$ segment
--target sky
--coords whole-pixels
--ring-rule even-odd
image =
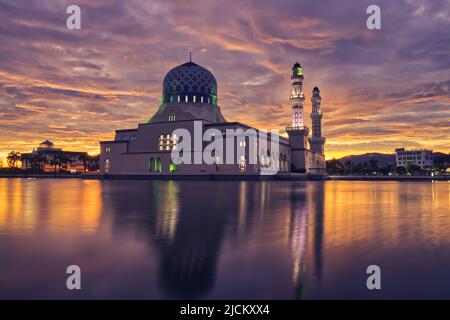
[[[0,158],[12,150],[28,152],[46,138],[68,151],[99,152],[99,141],[113,139],[115,129],[133,128],[149,119],[159,106],[162,93],[162,80],[170,69],[187,61],[191,50],[193,61],[211,70],[218,82],[218,101],[226,120],[241,122],[264,130],[277,129],[283,131],[292,120],[289,100],[291,67],[297,61],[303,65],[306,120],[310,127],[311,91],[315,85],[320,88],[322,98],[323,134],[327,139],[325,150],[327,158],[370,152],[393,153],[396,147],[430,148],[435,151],[450,152],[450,0],[346,1],[324,0],[305,1],[299,0],[147,0],[69,0],[0,0]],[[69,30],[66,26],[66,7],[75,3],[81,7],[81,30]],[[376,3],[381,9],[381,30],[370,30],[366,27],[367,7]]]

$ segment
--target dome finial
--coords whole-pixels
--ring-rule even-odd
[[[192,62],[192,53],[190,50],[189,57],[189,62]]]

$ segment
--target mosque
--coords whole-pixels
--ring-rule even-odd
[[[181,175],[202,176],[257,176],[268,173],[280,176],[297,176],[293,173],[302,173],[306,175],[325,175],[324,137],[321,132],[321,98],[319,89],[315,87],[312,92],[311,102],[312,136],[304,123],[303,67],[297,62],[292,68],[291,82],[292,90],[290,97],[292,112],[292,119],[286,129],[287,137],[267,133],[238,122],[228,122],[224,117],[218,104],[218,87],[214,75],[203,67],[191,61],[169,70],[163,81],[163,92],[161,104],[155,114],[145,123],[138,124],[137,128],[116,130],[114,141],[100,141],[100,171],[106,176],[175,176]],[[231,136],[234,152],[226,151],[214,153],[214,163],[199,162],[194,159],[208,148],[208,143],[182,139],[174,133],[178,130],[183,130],[193,135],[209,131],[225,137],[230,132],[247,132],[251,130],[268,141],[256,140],[242,133]],[[180,163],[174,160],[173,153],[180,148],[182,142],[192,144],[188,154],[183,154],[183,159],[194,160]],[[252,150],[257,150],[256,160],[250,161]],[[232,156],[235,161],[225,161],[227,152]]]

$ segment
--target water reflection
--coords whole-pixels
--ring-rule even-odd
[[[69,180],[71,181],[49,180],[44,181],[21,179],[0,179],[0,229],[2,233],[20,234],[34,232],[60,232],[64,233],[71,230],[92,233],[96,232],[102,212],[101,194],[101,183],[97,181]]]
[[[289,246],[291,250],[293,267],[293,280],[295,284],[295,298],[300,299],[304,297],[306,281],[308,280],[307,269],[311,269],[315,278],[311,280],[320,282],[322,275],[322,261],[324,217],[324,183],[313,182],[306,184],[293,184],[290,189],[290,198],[291,210],[289,224]]]
[[[59,283],[64,283],[64,273],[54,279],[55,272],[76,260],[90,282],[76,297],[167,298],[245,298],[250,299],[291,298],[332,298],[371,297],[364,285],[366,267],[374,261],[396,274],[387,276],[393,285],[383,292],[383,297],[420,297],[419,288],[428,288],[431,296],[446,297],[443,280],[433,272],[436,265],[443,270],[450,269],[450,258],[441,252],[450,244],[449,192],[450,184],[442,183],[292,182],[105,181],[0,179],[0,249],[4,258],[0,262],[0,297],[71,297]],[[417,288],[402,276],[406,267],[419,283]],[[43,288],[32,284],[43,281],[50,282]],[[450,279],[450,272],[444,271],[444,279]]]
[[[314,183],[273,184],[268,182],[218,182],[208,185],[207,194],[202,195],[197,182],[161,182],[123,182],[119,189],[116,185],[104,184],[103,202],[108,203],[114,218],[114,232],[119,233],[131,228],[148,239],[149,245],[157,249],[158,257],[158,281],[167,298],[196,298],[207,297],[214,286],[223,242],[231,242],[231,249],[253,240],[255,236],[252,230],[269,228],[277,237],[285,231],[291,256],[286,258],[292,262],[292,274],[296,297],[302,297],[303,283],[306,278],[304,274],[307,263],[308,244],[312,245],[314,252],[310,255],[314,258],[309,264],[320,281],[322,265],[323,217],[324,183]],[[286,231],[277,225],[286,220],[283,216],[288,219]]]

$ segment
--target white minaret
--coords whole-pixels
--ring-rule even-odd
[[[303,70],[300,64],[298,62],[294,64],[292,70],[293,72],[291,78],[291,82],[292,90],[290,98],[291,102],[292,110],[292,128],[304,128],[304,111],[303,113],[304,105],[304,95],[302,89],[304,76],[303,78]]]
[[[303,70],[300,64],[297,61],[292,68],[291,83],[292,89],[290,97],[292,109],[292,124],[286,128],[289,138],[289,143],[291,148],[290,157],[290,171],[294,172],[305,173],[307,170],[308,163],[307,154],[307,138],[310,130],[304,125],[304,100],[305,98],[302,89],[304,77],[303,76]]]
[[[312,96],[311,100],[312,106],[312,111],[311,115],[312,123],[312,136],[309,140],[311,151],[318,153],[322,155],[324,154],[324,149],[325,139],[322,135],[321,130],[321,121],[322,117],[321,106],[321,101],[320,90],[316,86],[312,92]]]

